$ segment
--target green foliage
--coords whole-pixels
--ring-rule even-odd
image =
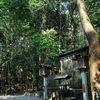
[[[0,56],[1,57],[0,62],[0,68],[2,76],[2,84],[4,85],[3,81],[8,86],[7,90],[10,91],[10,86],[13,85],[18,84],[18,83],[26,85],[30,88],[31,87],[34,89],[37,85],[37,83],[39,79],[38,73],[39,69],[39,63],[47,63],[53,66],[54,66],[55,69],[59,69],[59,63],[55,60],[54,56],[58,54],[75,48],[73,45],[77,45],[75,46],[77,47],[82,46],[84,43],[84,36],[81,35],[81,32],[79,32],[80,27],[79,22],[79,16],[77,16],[77,10],[73,9],[72,2],[66,3],[70,5],[69,6],[71,12],[75,12],[70,14],[69,9],[66,14],[66,12],[60,12],[65,9],[62,7],[60,2],[56,0],[51,2],[47,0],[1,0],[0,3]],[[74,31],[73,33],[73,29],[77,29]],[[75,43],[74,39],[75,41],[76,39],[76,44]],[[83,41],[79,43],[79,41]]]
[[[48,30],[48,28],[46,31],[42,31],[42,34],[48,37],[53,36],[55,34],[57,34],[57,32],[53,29]]]
[[[99,14],[100,16],[100,8],[99,10],[100,6],[100,1],[98,0],[90,0],[86,2],[87,4],[88,13],[91,20],[91,21],[96,28],[100,26],[100,19],[99,21],[100,17]]]

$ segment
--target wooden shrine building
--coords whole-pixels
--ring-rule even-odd
[[[91,95],[90,90],[91,92],[90,88],[89,73],[88,58],[88,54],[89,48],[90,47],[86,46],[81,48],[75,49],[74,50],[61,54],[56,56],[60,61],[60,66],[61,66],[59,71],[60,75],[65,75],[67,74],[72,76],[72,78],[71,78],[66,82],[69,84],[69,88],[71,88],[68,90],[74,90],[72,91],[77,92],[76,94],[78,95],[75,97],[79,98],[75,100],[91,100],[91,96],[90,93]],[[80,91],[81,89],[81,93],[79,95],[77,94],[78,92],[76,91]],[[65,84],[66,83],[62,80],[61,84]]]

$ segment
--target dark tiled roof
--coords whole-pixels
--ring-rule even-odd
[[[51,65],[47,64],[39,64],[41,68],[42,67],[53,67]]]
[[[73,76],[71,76],[67,74],[65,75],[56,76],[54,79],[57,80],[65,79],[69,79]]]
[[[62,54],[55,56],[58,58],[62,58],[66,56],[71,56],[69,55],[77,54],[82,52],[86,52],[87,51],[88,53],[89,47],[90,46],[86,46],[81,48],[80,48],[72,50],[73,51],[66,52]]]

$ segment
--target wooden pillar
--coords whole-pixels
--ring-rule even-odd
[[[75,56],[72,60],[76,60],[78,64],[78,65],[77,69],[81,71],[82,82],[83,94],[83,100],[89,100],[88,93],[88,89],[87,80],[87,76],[86,72],[88,69],[88,55],[83,53],[79,53],[76,55]]]
[[[87,76],[85,71],[81,71],[82,81],[83,94],[83,100],[89,100],[88,96],[88,92],[87,81]]]
[[[44,100],[47,100],[47,77],[43,77],[44,90],[43,95],[44,93]]]

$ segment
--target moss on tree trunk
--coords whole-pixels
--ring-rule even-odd
[[[94,87],[98,88],[99,90],[100,88],[100,41],[99,43],[100,39],[100,38],[98,34],[94,29],[91,23],[87,13],[84,0],[77,0],[77,4],[79,9],[79,12],[81,20],[82,26],[84,30],[84,32],[86,35],[87,39],[89,43],[89,62],[90,76],[91,89],[92,95],[92,100],[95,100],[94,95]]]

